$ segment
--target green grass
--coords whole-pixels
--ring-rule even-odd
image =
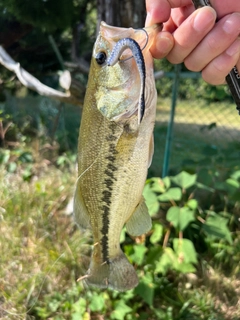
[[[58,292],[62,287],[74,285],[75,281],[81,272],[82,264],[81,258],[84,253],[84,239],[75,228],[72,217],[64,215],[64,209],[73,191],[76,174],[74,169],[62,171],[53,167],[47,167],[42,164],[38,173],[30,182],[23,181],[21,172],[12,174],[1,169],[0,173],[1,189],[0,207],[2,212],[2,219],[0,223],[0,249],[1,253],[0,284],[1,291],[0,295],[5,302],[0,305],[0,314],[11,316],[13,312],[13,319],[24,319],[24,315],[35,301],[39,301],[46,293],[53,290]]]

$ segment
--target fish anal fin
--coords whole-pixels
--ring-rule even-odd
[[[80,227],[84,229],[90,228],[90,218],[86,207],[83,199],[81,191],[79,185],[77,185],[74,197],[74,200],[73,209],[75,221],[78,225]]]
[[[152,227],[152,223],[151,218],[148,212],[148,208],[147,207],[144,198],[142,198],[142,199],[129,219],[126,223],[126,229],[129,234],[136,237],[148,232],[151,228]]]
[[[90,267],[84,280],[87,285],[93,286],[101,288],[108,288],[122,292],[132,289],[138,285],[138,278],[135,270],[126,257],[122,251],[120,251],[118,256],[108,261],[101,264],[95,262],[93,258],[91,259]]]

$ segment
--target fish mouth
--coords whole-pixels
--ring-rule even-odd
[[[100,25],[100,35],[106,39],[110,39],[115,43],[121,39],[126,38],[131,38],[135,40],[139,45],[142,49],[144,55],[144,49],[150,49],[151,46],[154,40],[157,33],[161,31],[163,27],[162,23],[151,25],[152,26],[136,29],[132,28],[128,28],[116,27],[109,25],[103,21],[102,21]],[[131,57],[131,51],[127,49],[124,53],[126,56]],[[146,41],[146,37],[147,39],[147,44]],[[146,36],[147,33],[147,38]]]
[[[96,44],[93,55],[96,59],[100,52],[105,52],[107,57],[104,65],[99,70],[99,78],[100,88],[96,95],[97,107],[104,117],[112,121],[118,122],[127,120],[138,113],[138,126],[141,122],[145,111],[145,80],[148,73],[152,79],[153,60],[149,50],[157,32],[163,27],[160,25],[156,25],[142,29],[124,28],[109,26],[103,21],[100,26],[100,31],[99,38]],[[114,63],[111,63],[111,56],[118,44],[122,46],[124,40],[127,40],[127,45],[125,45],[124,50],[120,50],[116,53]],[[132,50],[138,47],[138,52],[137,54]],[[137,61],[141,55],[141,66]],[[134,46],[128,44],[134,42]]]

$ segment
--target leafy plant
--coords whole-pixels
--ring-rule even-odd
[[[219,174],[218,169],[213,170],[211,166],[202,166],[197,173],[181,172],[174,176],[166,177],[162,179],[157,177],[147,180],[144,191],[144,195],[153,221],[153,226],[149,234],[132,239],[124,229],[121,235],[121,246],[138,273],[139,284],[135,289],[121,293],[109,290],[101,290],[94,288],[87,288],[80,282],[76,282],[84,267],[84,260],[89,251],[89,239],[74,227],[71,216],[67,216],[62,212],[72,194],[76,177],[74,156],[66,153],[50,162],[41,158],[46,153],[39,153],[22,144],[17,148],[10,150],[0,149],[0,171],[2,196],[0,200],[1,247],[3,268],[1,269],[0,294],[6,312],[26,313],[30,318],[41,319],[72,320],[81,319],[86,320],[95,319],[128,320],[147,319],[174,320],[225,319],[216,306],[221,292],[228,301],[235,301],[237,294],[237,282],[230,286],[227,274],[231,273],[235,276],[239,271],[240,247],[239,231],[240,171],[237,170],[225,175]],[[24,177],[24,171],[28,169],[35,179]],[[218,288],[213,290],[214,282]]]
[[[198,182],[198,174],[190,174],[184,171],[173,177],[159,178],[153,178],[148,180],[143,193],[150,213],[154,220],[153,231],[149,242],[156,244],[158,243],[162,253],[155,262],[155,273],[165,274],[170,270],[174,270],[181,273],[192,272],[196,271],[196,266],[198,262],[197,253],[199,243],[205,243],[206,248],[217,241],[223,241],[231,245],[233,241],[229,226],[231,216],[227,211],[217,212],[210,210],[211,203],[209,209],[203,210],[201,206],[201,198],[198,199],[198,190],[204,190],[214,192],[216,191],[205,184]],[[239,183],[235,180],[226,179],[225,188],[228,188],[230,200],[233,194],[239,193]],[[233,189],[229,190],[229,183]],[[235,172],[234,177],[239,177]],[[163,236],[162,246],[160,243]]]

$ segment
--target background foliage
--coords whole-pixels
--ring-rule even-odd
[[[31,93],[24,89],[12,75],[2,68],[0,83],[1,94],[0,111],[0,289],[0,319],[111,319],[122,320],[127,319],[200,320],[240,319],[239,283],[240,235],[239,229],[240,213],[239,122],[226,87],[213,87],[206,84],[200,79],[182,79],[180,84],[169,176],[161,179],[161,171],[171,98],[172,80],[165,77],[156,82],[159,96],[155,134],[155,153],[144,193],[154,226],[149,234],[133,239],[123,230],[121,237],[121,246],[139,275],[140,283],[138,287],[125,293],[87,288],[77,279],[84,274],[88,266],[92,243],[90,234],[80,232],[74,224],[68,204],[73,194],[77,174],[75,169],[78,131],[80,120],[80,110],[72,106],[57,103]],[[53,36],[65,61],[70,60],[76,29],[79,29],[79,54],[89,61],[96,28],[96,2],[86,1],[4,1],[0,5],[0,25],[4,28],[0,38],[11,55],[46,83],[54,87],[58,86],[57,80],[61,67],[50,44],[48,36]],[[156,68],[172,73],[173,67],[166,60],[156,61]],[[86,82],[86,77],[76,72],[76,76]],[[17,25],[17,37],[10,32]]]

